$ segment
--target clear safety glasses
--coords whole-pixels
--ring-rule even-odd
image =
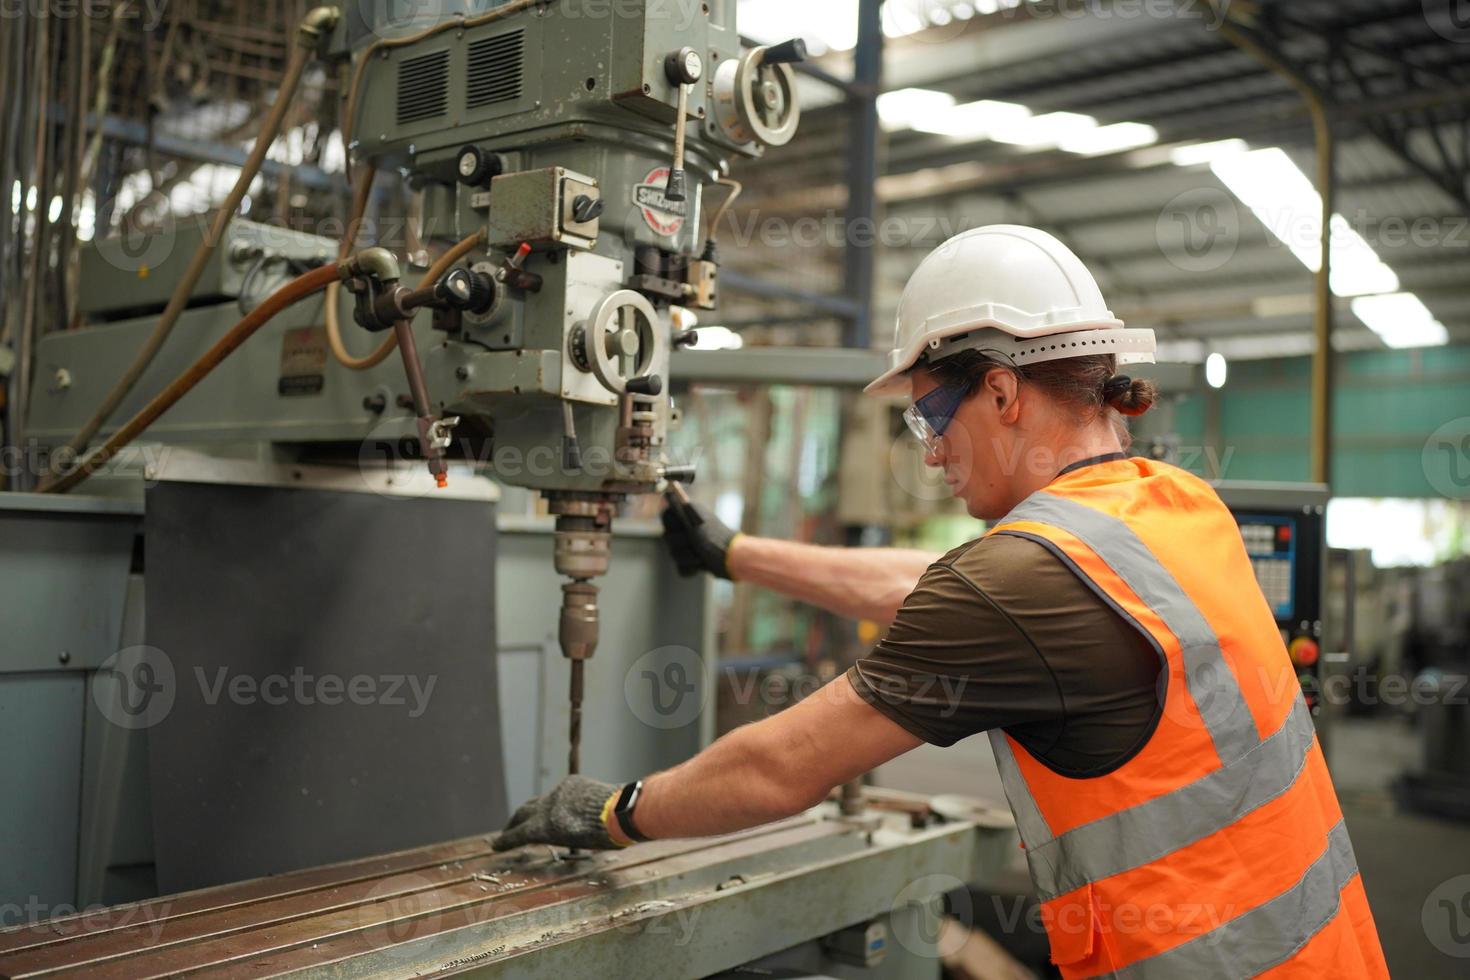
[[[914,401],[903,413],[903,417],[910,430],[930,453],[937,452],[939,442],[952,420],[960,405],[973,389],[972,383],[958,386],[940,386]]]

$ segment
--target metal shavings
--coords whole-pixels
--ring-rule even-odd
[[[662,909],[670,909],[675,907],[675,902],[668,900],[650,900],[638,904],[616,913],[610,918],[617,918],[641,914]]]

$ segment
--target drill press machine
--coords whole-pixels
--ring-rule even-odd
[[[348,16],[336,38],[338,54],[353,58],[347,97],[352,153],[358,164],[400,174],[422,197],[423,235],[455,240],[482,231],[480,244],[438,284],[432,323],[445,339],[424,353],[420,369],[407,325],[404,287],[372,280],[358,282],[356,320],[367,329],[397,329],[413,387],[437,397],[438,418],[429,417],[428,394],[416,400],[425,457],[440,477],[451,427],[492,440],[496,458],[524,461],[522,466],[496,468],[499,480],[541,491],[556,522],[554,562],[565,582],[558,638],[571,664],[570,771],[577,772],[584,663],[598,643],[597,579],[609,569],[612,514],[627,494],[655,492],[694,473],[668,460],[664,447],[672,412],[668,379],[669,351],[694,340],[694,331],[676,329],[673,308],[714,309],[719,263],[713,241],[700,238],[700,203],[707,188],[726,172],[730,155],[755,156],[792,138],[800,118],[791,63],[806,57],[801,40],[743,50],[735,29],[735,3],[622,5],[582,16],[562,5],[513,1],[483,11],[405,27]]]

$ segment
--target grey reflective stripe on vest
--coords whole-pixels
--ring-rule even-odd
[[[1041,901],[1047,901],[1082,886],[1150,863],[1214,833],[1289,790],[1301,772],[1313,742],[1314,728],[1308,706],[1299,696],[1285,721],[1249,758],[1219,769],[1168,793],[1078,827],[1033,846],[1018,810],[1017,825],[1027,845],[1027,858]],[[1001,771],[1010,798],[1012,785],[1002,764]],[[1032,809],[1036,806],[1021,781],[1022,791]],[[1006,750],[1012,769],[1015,765],[1007,744]]]
[[[1027,849],[1028,859],[1032,848],[1043,845],[1054,839],[1028,788],[1015,760],[1011,747],[1003,731],[999,729],[992,729],[988,733],[1003,786],[1010,804],[1020,837]]]
[[[1260,738],[1233,672],[1223,658],[1215,632],[1183,589],[1127,524],[1086,505],[1041,491],[1026,498],[999,522],[1000,527],[1019,521],[1034,521],[1064,530],[1092,549],[1164,623],[1180,642],[1187,687],[1223,764],[1228,766],[1259,745]]]
[[[1181,977],[1248,977],[1262,973],[1292,958],[1340,912],[1341,894],[1358,870],[1345,825],[1340,820],[1328,834],[1326,849],[1296,884],[1276,897],[1180,945],[1120,969],[1113,976],[1130,980],[1174,980]]]

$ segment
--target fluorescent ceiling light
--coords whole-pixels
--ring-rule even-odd
[[[890,130],[914,127],[915,120],[932,118],[955,106],[955,97],[947,93],[919,88],[906,88],[883,93],[877,97],[877,108],[883,128]]]
[[[1219,157],[1210,162],[1212,173],[1309,269],[1315,272],[1320,266],[1321,201],[1314,186],[1284,151],[1276,147]],[[1332,247],[1331,289],[1339,297],[1396,291],[1399,287],[1397,276],[1339,214],[1331,219]]]
[[[1135,122],[1122,122],[1098,127],[1083,129],[1058,141],[1059,148],[1065,151],[1087,155],[1115,152],[1151,144],[1157,141],[1158,133],[1152,126]]]
[[[1447,331],[1414,293],[1392,293],[1384,295],[1361,296],[1352,300],[1351,306],[1354,314],[1390,347],[1398,348],[1443,345],[1448,341]]]
[[[1097,126],[1096,120],[1087,115],[1067,112],[1053,112],[1027,118],[1014,123],[997,127],[988,137],[994,141],[1027,147],[1054,145]]]
[[[1014,125],[1023,121],[1031,116],[1030,110],[1018,104],[987,100],[948,106],[933,112],[921,112],[913,118],[911,125],[915,130],[958,138],[978,139],[987,135],[996,128]]]
[[[1213,388],[1218,389],[1223,387],[1226,382],[1228,370],[1228,366],[1225,356],[1217,351],[1209,354],[1205,361],[1205,375],[1207,383]]]
[[[856,47],[858,3],[823,4],[815,3],[794,3],[789,0],[740,0],[737,11],[737,18],[741,33],[765,43],[774,43],[800,36],[807,44],[811,56],[818,57],[830,50],[846,51]]]
[[[1182,167],[1210,163],[1217,159],[1249,151],[1249,144],[1237,137],[1213,142],[1188,144],[1174,148],[1171,152],[1170,159],[1176,165]]]

